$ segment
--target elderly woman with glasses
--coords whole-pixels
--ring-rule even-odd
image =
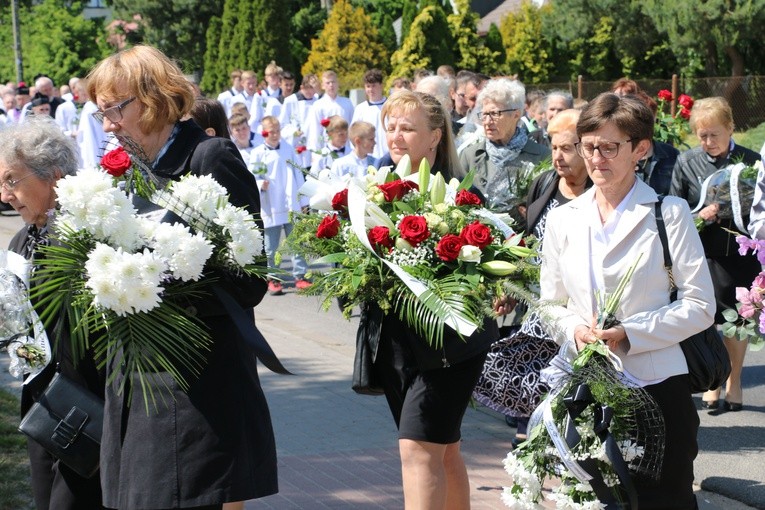
[[[527,130],[519,123],[525,107],[525,89],[520,82],[504,78],[489,80],[477,97],[476,106],[479,110],[478,117],[485,135],[463,149],[459,157],[464,172],[475,171],[473,187],[482,194],[488,207],[497,212],[514,213],[515,220],[522,221],[523,217],[516,208],[525,200],[525,196],[516,196],[515,187],[517,175],[524,165],[535,165],[550,157],[550,150],[529,139]]]
[[[653,113],[638,99],[605,92],[589,103],[581,113],[576,130],[580,141],[576,146],[594,186],[581,196],[549,212],[542,250],[541,301],[560,304],[547,308],[548,328],[556,342],[580,350],[587,344],[602,340],[610,351],[621,359],[624,377],[644,389],[655,399],[664,417],[665,443],[664,458],[657,481],[636,473],[632,477],[640,509],[697,509],[693,488],[693,462],[696,456],[699,419],[692,397],[686,360],[679,342],[712,325],[714,313],[714,291],[703,248],[686,202],[676,197],[666,197],[660,205],[655,191],[635,176],[635,165],[649,149],[653,135]],[[599,330],[595,323],[594,292],[611,295],[631,266],[634,272],[615,313],[618,325]],[[663,249],[657,226],[657,210],[665,224],[675,283],[678,288],[676,301],[670,299],[670,278],[664,267]]]
[[[210,295],[192,306],[213,340],[204,369],[184,392],[168,374],[159,371],[151,382],[157,394],[172,389],[172,396],[146,412],[141,391],[118,391],[122,375],[106,387],[101,460],[101,473],[105,507],[154,510],[175,508],[220,509],[224,503],[263,497],[277,492],[276,452],[270,414],[258,377],[255,353],[246,344],[224,302]],[[161,185],[186,174],[209,175],[228,190],[230,202],[258,215],[260,208],[258,187],[232,141],[207,135],[193,120],[184,120],[193,106],[195,93],[180,69],[161,52],[148,46],[136,46],[106,58],[90,72],[88,84],[90,96],[100,109],[93,115],[101,121],[105,132],[112,133],[152,181]],[[226,292],[248,316],[267,291],[265,280],[234,275],[216,275],[217,293]],[[124,384],[139,387],[137,374],[124,374]],[[107,374],[121,369],[117,366],[106,366]]]
[[[37,246],[50,244],[49,235],[57,202],[55,186],[58,180],[67,175],[73,175],[77,169],[77,150],[75,141],[64,133],[49,116],[32,116],[20,124],[13,124],[0,131],[0,199],[10,204],[20,215],[26,225],[12,239],[8,249],[34,261]],[[37,509],[54,508],[68,510],[101,508],[101,492],[98,474],[89,479],[83,478],[54,457],[33,440],[27,440],[30,460],[32,493]],[[104,381],[92,358],[74,359],[64,332],[54,331],[59,321],[55,321],[47,331],[53,350],[51,362],[33,378],[29,377],[22,387],[21,414],[25,415],[44,391],[57,370],[69,379],[87,388],[96,395],[103,396]]]

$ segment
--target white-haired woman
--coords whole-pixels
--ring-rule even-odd
[[[473,185],[484,196],[487,207],[499,212],[510,212],[526,198],[514,195],[514,182],[519,169],[526,163],[536,165],[550,156],[550,150],[529,139],[527,131],[518,124],[525,108],[525,89],[520,82],[504,78],[489,80],[477,98],[478,118],[482,125],[485,135],[466,147],[460,154],[460,163],[464,171],[476,170]]]
[[[74,174],[77,169],[77,149],[75,141],[64,133],[49,116],[32,116],[20,124],[13,124],[0,131],[0,199],[9,204],[19,213],[25,225],[12,239],[9,249],[32,260],[38,246],[49,244],[49,228],[57,202],[55,187],[59,178]],[[34,441],[28,439],[28,451],[30,459],[32,492],[36,508],[41,509],[53,508],[66,510],[101,509],[101,492],[98,474],[88,479],[80,476],[62,463]],[[74,359],[69,341],[62,337],[67,327],[54,334],[55,320],[47,332],[53,348],[52,360],[37,376],[22,387],[21,414],[25,415],[49,384],[57,369],[68,378],[87,388],[93,393],[103,397],[104,381],[92,358]]]

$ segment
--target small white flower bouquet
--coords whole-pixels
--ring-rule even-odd
[[[154,190],[145,182],[134,188],[148,191],[150,196],[127,195],[112,176],[100,169],[89,169],[61,179],[56,187],[60,209],[56,220],[53,246],[41,247],[32,295],[41,305],[41,317],[47,324],[63,313],[67,316],[75,357],[91,346],[102,363],[109,363],[119,356],[126,371],[142,375],[158,371],[168,371],[183,389],[189,386],[184,374],[199,374],[210,341],[209,334],[190,309],[189,304],[209,294],[206,290],[221,275],[229,274],[265,277],[262,234],[253,216],[243,208],[233,206],[228,201],[226,189],[209,176],[186,175],[163,190]],[[148,405],[147,387],[143,391]]]

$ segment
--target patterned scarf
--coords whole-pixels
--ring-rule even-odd
[[[47,225],[39,229],[35,224],[32,224],[27,227],[27,238],[25,243],[24,243],[22,255],[29,260],[31,261],[38,246],[47,246],[51,244],[48,235],[48,229]]]
[[[504,168],[510,163],[518,157],[528,140],[528,134],[526,130],[517,127],[515,133],[507,145],[499,145],[492,142],[487,139],[485,147],[490,160],[497,168]]]

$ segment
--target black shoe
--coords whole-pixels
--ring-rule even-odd
[[[517,428],[518,424],[518,420],[517,417],[509,416],[505,416],[505,421],[508,426],[513,428]]]
[[[517,449],[521,443],[525,442],[528,439],[525,437],[520,437],[516,436],[512,439],[511,444],[513,448],[513,449]]]
[[[706,401],[702,399],[701,404],[701,408],[704,410],[715,410],[719,408],[719,400],[711,401]]]
[[[724,401],[724,409],[729,412],[738,412],[742,410],[743,408],[743,404],[741,403],[730,402],[726,401]]]

